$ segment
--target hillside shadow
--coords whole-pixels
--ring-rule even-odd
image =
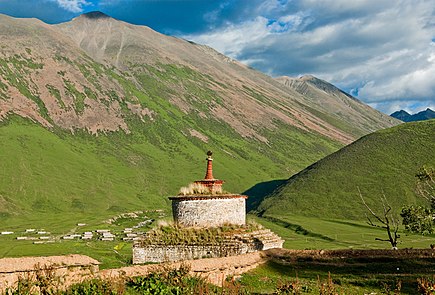
[[[247,212],[249,212],[256,209],[260,203],[264,200],[264,198],[270,194],[276,189],[287,181],[287,179],[284,179],[280,180],[275,180],[263,182],[258,183],[253,186],[244,192],[243,193],[243,194],[248,196],[247,202],[246,207],[247,205]]]
[[[263,218],[276,224],[280,226],[293,231],[297,234],[298,234],[315,238],[321,239],[325,241],[332,242],[336,241],[335,240],[325,235],[319,234],[321,233],[316,233],[308,230],[302,226],[298,224],[292,223],[276,218],[269,216],[264,216],[261,218]]]

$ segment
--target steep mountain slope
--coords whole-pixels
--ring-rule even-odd
[[[373,109],[352,96],[344,92],[333,85],[310,75],[306,75],[299,78],[283,77],[276,78],[276,80],[287,86],[291,89],[303,95],[308,102],[307,106],[311,108],[310,111],[314,113],[319,117],[329,122],[336,122],[337,126],[353,134],[360,136],[373,132],[373,126],[377,126],[378,122],[384,118],[384,114],[377,112],[373,112]]]
[[[257,210],[265,216],[287,216],[287,220],[293,215],[299,215],[314,216],[324,218],[363,219],[365,215],[365,209],[361,201],[358,188],[369,205],[381,210],[380,196],[385,195],[396,212],[405,204],[423,202],[415,194],[415,175],[423,165],[435,167],[435,159],[434,155],[435,145],[434,137],[435,131],[435,120],[403,124],[365,136],[353,143],[315,163],[289,179],[264,199]]]
[[[141,207],[154,208],[167,208],[166,195],[176,193],[179,187],[194,179],[202,177],[204,151],[212,149],[216,156],[216,176],[228,180],[227,191],[241,191],[260,181],[285,177],[292,174],[369,131],[394,125],[398,121],[371,109],[373,120],[348,123],[346,117],[330,116],[325,112],[319,116],[310,99],[267,76],[251,69],[218,53],[210,48],[160,34],[146,27],[130,25],[99,13],[91,13],[59,25],[48,25],[34,19],[16,19],[0,15],[0,118],[0,147],[3,159],[0,168],[0,199],[2,204],[0,225],[12,219],[27,218],[39,212],[49,214],[66,212],[91,215],[95,218]],[[347,101],[334,102],[339,105]]]
[[[399,120],[406,122],[410,122],[427,120],[435,118],[435,112],[433,111],[429,108],[426,109],[426,110],[418,112],[418,113],[412,115],[407,112],[403,110],[397,111],[391,114],[390,116]]]

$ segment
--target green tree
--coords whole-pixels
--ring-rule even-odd
[[[433,233],[435,210],[435,170],[432,168],[423,166],[416,175],[416,193],[428,201],[430,207],[412,205],[403,207],[400,215],[403,219],[402,223],[405,227],[406,232],[419,233],[424,235]]]

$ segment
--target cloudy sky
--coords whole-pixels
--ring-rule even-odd
[[[146,25],[160,32],[188,39],[211,47],[272,76],[312,74],[330,82],[383,112],[389,113],[401,109],[414,112],[430,107],[435,111],[435,0],[429,0],[213,0],[0,0],[0,13],[18,17],[35,17],[49,23],[65,22],[84,12],[99,10],[118,19],[137,24]]]

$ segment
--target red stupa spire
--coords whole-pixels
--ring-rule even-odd
[[[223,180],[219,180],[214,178],[212,168],[212,160],[213,162],[212,156],[212,152],[208,150],[206,159],[207,163],[207,168],[205,177],[201,180],[195,181],[195,183],[200,184],[204,186],[208,189],[211,194],[218,194],[222,193],[222,185],[224,182]]]
[[[210,151],[208,151],[207,154],[207,167],[206,174],[204,178],[206,180],[212,180],[214,179],[212,171],[212,162],[213,160],[211,156],[212,156],[212,152]]]

